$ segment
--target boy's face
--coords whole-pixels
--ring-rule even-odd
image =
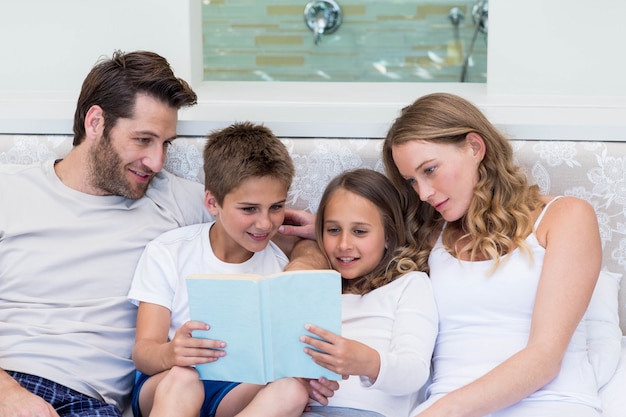
[[[210,232],[211,243],[216,256],[222,261],[232,263],[242,263],[251,257],[253,253],[263,250],[277,231],[284,219],[285,204],[288,188],[276,178],[268,177],[252,177],[242,181],[240,185],[225,196],[223,204],[219,205],[209,190],[205,195],[205,204],[210,213],[215,217],[216,221]]]

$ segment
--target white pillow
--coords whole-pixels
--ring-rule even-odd
[[[601,271],[585,317],[586,323],[588,352],[590,361],[594,370],[599,388],[603,386],[611,379],[615,372],[620,358],[622,334],[619,322],[618,307],[618,294],[620,286],[621,274],[605,271]]]
[[[626,409],[626,336],[623,337],[621,358],[616,371],[611,379],[599,392],[602,404],[603,413],[602,414],[603,417],[623,417]]]

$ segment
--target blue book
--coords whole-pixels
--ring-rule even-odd
[[[298,339],[308,333],[303,326],[309,323],[341,335],[341,278],[339,273],[333,270],[307,270],[302,271],[288,271],[265,276],[250,274],[206,274],[190,275],[187,280],[190,313],[191,319],[207,323],[211,328],[207,331],[194,331],[192,335],[226,342],[226,355],[212,363],[195,365],[201,379],[265,384],[283,377],[299,377],[315,379],[323,377],[333,380],[340,380],[341,376],[314,363],[311,357],[304,352],[305,344]]]

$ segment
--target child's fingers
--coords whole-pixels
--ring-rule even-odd
[[[180,327],[176,333],[190,337],[192,336],[192,331],[197,330],[209,330],[210,327],[205,323],[197,321],[191,321],[191,320],[186,322]]]
[[[328,353],[332,346],[331,344],[324,340],[321,340],[314,337],[308,336],[301,336],[300,341],[318,350],[320,350]]]
[[[218,340],[208,339],[197,338],[196,340],[199,342],[197,346],[206,350],[209,350],[220,351],[226,347],[226,343],[222,341]]]
[[[306,324],[305,329],[309,332],[316,335],[325,340],[333,344],[335,344],[335,342],[339,336],[329,331],[311,324]]]

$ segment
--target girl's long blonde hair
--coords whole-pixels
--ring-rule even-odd
[[[416,255],[415,248],[406,247],[406,231],[403,212],[400,202],[400,195],[388,178],[381,173],[370,169],[356,169],[342,173],[329,182],[321,198],[316,217],[316,236],[319,247],[325,253],[323,245],[324,223],[324,211],[330,199],[338,189],[344,189],[362,197],[371,202],[376,206],[381,217],[384,228],[387,247],[381,261],[371,272],[359,278],[350,280],[342,279],[343,293],[364,294],[384,285],[411,271],[417,270],[417,265],[413,259]]]
[[[453,242],[445,247],[452,253],[457,253],[457,248],[452,246],[459,236],[468,241],[458,252],[469,253],[470,259],[494,259],[496,268],[502,257],[517,247],[525,251],[529,250],[524,241],[533,229],[533,211],[543,206],[537,186],[529,184],[525,175],[513,160],[513,151],[508,140],[491,124],[478,108],[468,101],[455,95],[443,93],[436,93],[421,97],[412,104],[404,108],[389,130],[383,145],[383,160],[387,174],[402,195],[407,217],[408,241],[418,248],[417,262],[420,269],[428,271],[428,257],[435,238],[441,232],[444,221],[441,216],[430,204],[420,201],[416,193],[400,174],[392,158],[392,147],[414,140],[451,144],[459,146],[465,143],[466,135],[473,132],[481,136],[485,144],[485,155],[478,168],[478,181],[474,190],[474,197],[465,216],[447,226],[444,231],[443,242]]]

